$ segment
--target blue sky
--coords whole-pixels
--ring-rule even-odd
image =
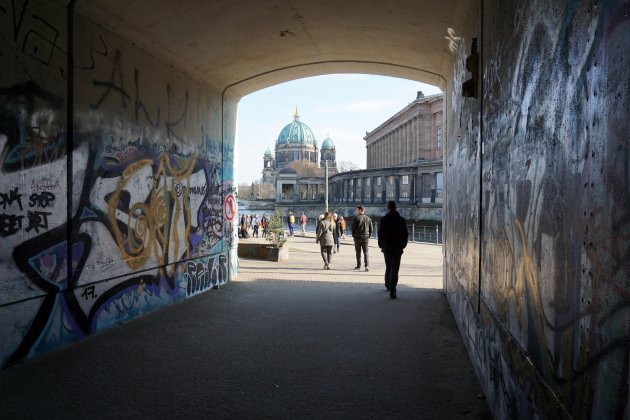
[[[268,146],[273,154],[276,139],[283,127],[292,122],[296,106],[300,114],[300,120],[312,128],[319,147],[328,134],[332,140],[337,150],[337,161],[352,161],[362,168],[366,166],[366,153],[364,137],[367,131],[373,130],[415,99],[419,89],[427,96],[441,91],[436,87],[409,80],[382,76],[355,74],[337,74],[306,78],[284,83],[255,92],[242,98],[238,105],[236,140],[236,175],[238,183],[248,183],[260,179],[263,166],[263,153]]]

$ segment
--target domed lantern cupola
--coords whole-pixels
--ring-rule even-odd
[[[329,169],[334,168],[336,169],[336,150],[333,141],[328,134],[327,137],[323,140],[321,148],[320,167],[324,168],[326,165],[327,160],[327,165]]]

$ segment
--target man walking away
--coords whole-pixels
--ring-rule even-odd
[[[289,234],[290,236],[294,236],[294,228],[295,218],[291,211],[289,213],[288,220]]]
[[[364,207],[360,205],[356,207],[357,215],[354,219],[351,228],[352,235],[354,240],[357,265],[356,265],[355,270],[360,270],[361,266],[361,252],[363,249],[365,271],[369,271],[368,246],[369,239],[372,234],[372,221],[368,216],[364,214]]]
[[[396,289],[398,281],[398,276],[403,250],[406,246],[408,242],[408,231],[405,219],[397,212],[395,201],[389,201],[387,206],[388,212],[382,219],[378,231],[378,245],[383,253],[386,265],[385,278],[385,286],[392,299],[396,299]]]
[[[300,221],[302,232],[302,236],[305,236],[305,232],[308,219],[308,218],[302,210],[300,217]]]

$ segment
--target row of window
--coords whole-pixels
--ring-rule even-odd
[[[371,186],[371,178],[356,178],[356,186],[361,188],[362,184],[362,179],[365,179],[365,186]],[[409,175],[401,175],[401,185],[409,185]],[[387,181],[388,185],[394,185],[396,176],[387,176]],[[376,186],[382,186],[382,177],[376,177]],[[349,179],[349,186],[353,188],[355,179]]]

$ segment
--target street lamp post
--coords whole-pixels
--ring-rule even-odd
[[[328,154],[326,154],[325,157],[325,212],[328,212]]]

